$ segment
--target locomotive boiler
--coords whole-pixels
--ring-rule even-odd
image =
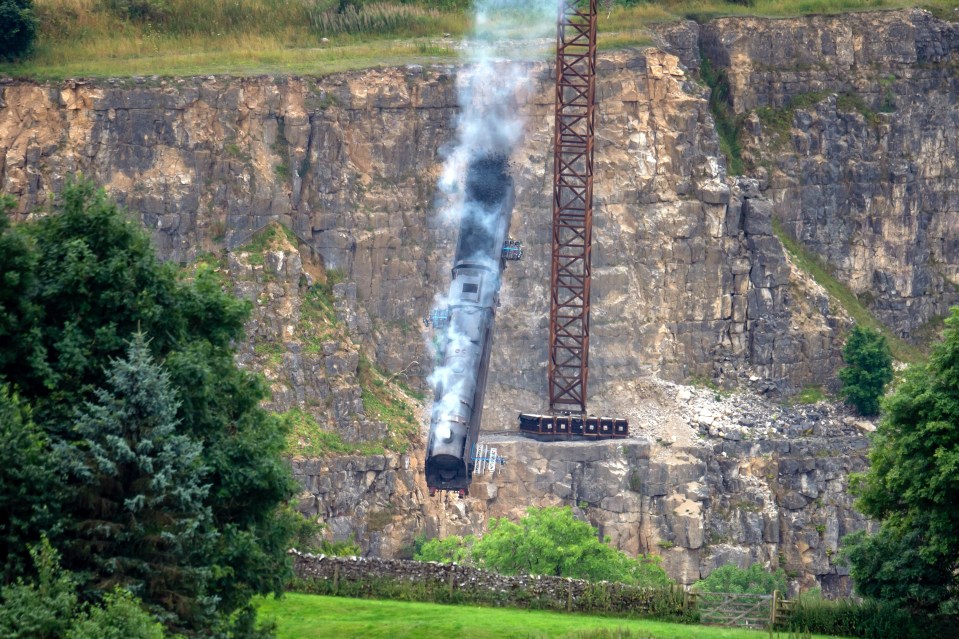
[[[437,490],[456,491],[461,496],[467,495],[475,463],[473,452],[479,434],[493,335],[494,320],[505,261],[515,254],[515,243],[505,245],[514,201],[513,180],[509,174],[507,158],[501,155],[486,155],[472,159],[467,168],[464,201],[446,308],[434,311],[429,322],[436,328],[438,365],[432,377],[434,401],[431,417],[425,468],[428,489],[432,496]]]

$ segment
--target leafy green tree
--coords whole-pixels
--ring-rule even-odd
[[[913,611],[937,612],[941,606],[948,603],[954,577],[948,569],[950,561],[944,558],[943,563],[931,562],[922,552],[925,533],[921,530],[909,530],[901,532],[888,526],[881,526],[877,534],[871,535],[862,530],[843,537],[842,560],[849,563],[856,590],[863,597],[885,601]]]
[[[31,548],[30,553],[38,576],[35,582],[19,578],[16,583],[0,589],[0,635],[6,639],[56,639],[63,636],[68,629],[78,603],[74,579],[62,570],[59,563],[59,555],[45,537],[40,544]]]
[[[210,487],[203,482],[206,471],[201,462],[201,445],[187,435],[178,434],[177,403],[168,375],[154,362],[142,332],[133,336],[126,359],[113,361],[108,372],[107,388],[96,390],[96,401],[81,408],[72,430],[82,438],[66,450],[72,499],[68,502],[74,520],[62,543],[69,564],[92,573],[91,587],[104,592],[118,585],[133,590],[147,603],[188,619],[201,616],[206,605],[204,589],[210,570],[203,557],[194,553],[194,548],[209,548],[215,536],[209,507],[205,502]]]
[[[106,594],[102,605],[90,607],[73,620],[64,639],[164,639],[166,634],[162,625],[142,608],[137,598],[125,590],[119,589]]]
[[[222,291],[219,282],[205,270],[193,283],[184,280],[174,265],[159,263],[147,236],[89,181],[81,179],[64,188],[56,213],[4,233],[13,242],[22,234],[28,235],[34,254],[29,261],[35,281],[23,303],[29,304],[34,313],[28,324],[22,325],[15,341],[18,352],[28,354],[19,361],[5,362],[0,374],[17,385],[19,393],[33,404],[38,422],[69,424],[75,407],[90,399],[93,389],[103,387],[111,359],[123,357],[129,338],[139,330],[151,336],[151,350],[161,361],[170,354],[197,345],[230,352],[230,341],[240,336],[250,307]]]
[[[0,59],[16,59],[28,53],[32,48],[37,32],[37,20],[34,14],[32,0],[0,0]]]
[[[426,542],[417,555],[419,559],[442,561],[466,561],[470,558],[479,566],[505,574],[535,574],[597,580],[607,580],[652,587],[669,585],[670,580],[656,558],[633,559],[598,539],[596,530],[589,524],[574,518],[571,508],[531,507],[518,524],[503,518],[493,518],[486,534],[473,543],[472,538]]]
[[[140,607],[139,601],[132,594],[119,589],[106,595],[101,605],[81,605],[77,596],[75,577],[61,568],[59,555],[45,537],[39,544],[29,549],[38,577],[34,580],[19,579],[16,583],[0,589],[0,635],[6,639],[164,639],[163,628],[154,617]]]
[[[839,377],[842,383],[841,394],[863,415],[870,416],[879,413],[879,400],[882,396],[886,386],[893,378],[892,357],[886,338],[880,333],[872,329],[855,325],[852,330],[843,348],[843,357],[847,366],[839,371]]]
[[[52,451],[46,436],[32,421],[29,410],[6,386],[0,386],[0,584],[9,583],[17,576],[25,576],[31,571],[31,563],[28,547],[40,542],[40,532],[57,533],[58,509],[59,461]]]
[[[472,558],[472,548],[476,540],[471,534],[465,537],[451,536],[442,539],[436,538],[424,541],[414,555],[414,559],[418,561],[430,561],[444,563],[469,563]]]
[[[787,585],[786,573],[780,568],[773,572],[768,572],[759,563],[753,563],[747,570],[731,564],[721,566],[709,574],[707,578],[699,581],[693,586],[699,592],[714,592],[738,594],[772,594],[776,591],[785,592]]]
[[[859,591],[921,609],[934,611],[957,601],[959,558],[959,310],[957,306],[946,320],[943,341],[934,347],[927,363],[911,367],[896,390],[884,403],[885,416],[873,437],[868,472],[854,478],[850,488],[860,496],[857,504],[862,512],[881,521],[880,535],[846,538],[853,574]],[[911,569],[902,564],[907,561],[915,562]]]
[[[259,406],[268,391],[261,379],[236,367],[233,344],[242,338],[249,305],[230,296],[215,276],[205,270],[188,279],[175,266],[158,262],[147,236],[90,182],[82,179],[66,186],[54,211],[38,220],[1,230],[0,241],[27,247],[33,282],[0,280],[0,300],[9,299],[14,285],[30,310],[9,340],[20,355],[16,360],[0,360],[0,374],[32,408],[34,422],[58,448],[82,445],[83,437],[72,427],[77,408],[96,401],[95,389],[107,387],[111,361],[122,358],[132,336],[139,330],[150,336],[149,350],[166,372],[178,398],[178,433],[189,437],[202,447],[200,462],[209,489],[205,501],[215,533],[190,551],[203,560],[210,576],[204,588],[213,613],[181,618],[197,634],[247,636],[254,633],[255,612],[250,602],[254,595],[280,591],[291,570],[286,550],[296,527],[296,514],[280,507],[296,489],[288,467],[281,457],[285,435],[284,426]],[[67,557],[69,567],[92,579],[98,566],[70,553]],[[80,514],[63,508],[58,525],[67,529],[75,524]]]

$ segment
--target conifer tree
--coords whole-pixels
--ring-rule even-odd
[[[115,359],[123,359],[133,335],[140,330],[151,337],[146,347],[165,372],[177,397],[177,431],[201,446],[200,459],[208,491],[202,499],[216,532],[192,543],[189,558],[176,558],[174,566],[203,565],[209,573],[204,600],[214,609],[186,611],[172,594],[165,601],[192,635],[252,637],[256,613],[250,601],[254,595],[280,592],[291,571],[286,549],[297,526],[296,513],[282,507],[296,489],[288,466],[281,457],[285,438],[284,424],[259,407],[268,390],[260,377],[239,369],[234,360],[234,344],[241,339],[249,305],[232,297],[215,275],[204,271],[188,278],[174,265],[159,262],[145,233],[90,182],[82,179],[66,185],[52,213],[12,228],[0,225],[0,245],[17,247],[15,276],[0,275],[0,351],[18,355],[0,359],[0,382],[6,382],[32,410],[32,420],[59,452],[75,446],[91,455],[78,428],[72,428],[78,407],[102,404],[97,389],[113,392],[109,379]],[[62,547],[54,529],[76,530],[77,521],[90,521],[92,503],[83,504],[62,481],[63,495],[47,495],[58,517],[46,527],[11,543],[32,544],[41,532],[49,532],[54,546]],[[78,554],[63,546],[70,568],[88,577],[87,583],[110,584],[99,572],[112,567],[97,562],[94,553]],[[0,268],[12,264],[0,250]]]
[[[207,547],[213,538],[210,507],[203,503],[209,491],[201,458],[202,446],[187,435],[179,434],[176,414],[179,406],[168,376],[153,360],[143,333],[134,336],[125,359],[114,360],[107,373],[107,388],[97,390],[95,402],[88,402],[75,420],[74,430],[81,440],[68,448],[70,483],[74,487],[71,503],[74,520],[64,545],[65,565],[92,571],[93,587],[102,592],[123,585],[157,612],[165,611],[191,618],[203,613],[206,585],[211,573],[193,549]]]

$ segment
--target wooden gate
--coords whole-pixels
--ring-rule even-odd
[[[694,593],[694,604],[699,613],[701,623],[756,628],[767,628],[775,620],[775,604],[777,597],[774,595],[719,593]]]

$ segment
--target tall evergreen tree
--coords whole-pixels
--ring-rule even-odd
[[[0,241],[25,247],[31,280],[0,277],[0,302],[15,297],[28,306],[29,313],[16,312],[17,324],[7,343],[27,355],[0,360],[0,380],[6,380],[33,409],[33,420],[52,442],[83,448],[84,436],[71,426],[78,406],[99,402],[96,389],[107,389],[112,360],[123,358],[130,339],[140,330],[151,337],[148,346],[156,363],[162,365],[179,400],[177,431],[201,445],[200,461],[209,490],[204,500],[217,533],[192,548],[211,574],[206,593],[215,607],[215,616],[181,616],[182,622],[203,636],[228,633],[238,637],[251,634],[255,612],[250,603],[253,595],[279,591],[290,572],[286,548],[296,526],[294,513],[280,507],[296,489],[288,467],[280,455],[284,445],[283,425],[259,407],[267,392],[261,379],[235,366],[233,344],[242,338],[249,305],[230,296],[213,274],[203,272],[188,279],[172,265],[158,262],[145,233],[118,210],[102,191],[82,179],[66,186],[54,211],[36,221],[0,230]],[[61,527],[71,527],[90,513],[71,509],[83,505],[72,499],[59,513]],[[79,555],[70,554],[71,568],[96,573],[103,567],[93,561],[81,567]]]
[[[187,619],[201,616],[208,606],[204,595],[211,570],[194,549],[209,548],[216,534],[211,525],[211,508],[204,502],[209,492],[201,459],[202,446],[191,437],[178,433],[178,404],[167,374],[154,362],[142,333],[135,334],[125,359],[114,360],[107,373],[107,388],[97,390],[95,402],[86,403],[74,423],[74,431],[80,438],[76,444],[67,446],[68,469],[72,498],[69,504],[74,520],[63,541],[65,566],[89,572],[95,589],[104,592],[123,585],[158,612],[167,611]]]

